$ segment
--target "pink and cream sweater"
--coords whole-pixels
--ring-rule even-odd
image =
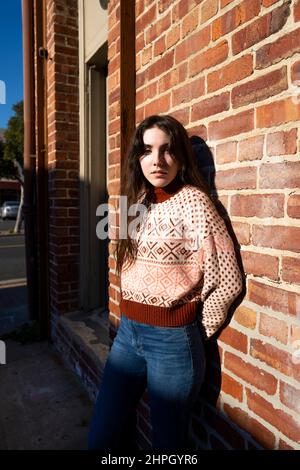
[[[123,265],[121,272],[121,297],[120,310],[124,315],[133,320],[152,325],[168,327],[185,325],[192,322],[199,316],[204,339],[207,339],[216,332],[225,320],[229,307],[242,289],[242,277],[237,262],[234,247],[224,222],[208,196],[199,189],[191,185],[181,185],[177,178],[164,188],[154,188],[148,199],[148,208],[136,233],[138,243],[137,258],[132,266]]]

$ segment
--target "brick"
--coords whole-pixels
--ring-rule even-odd
[[[181,28],[182,35],[182,39],[196,29],[199,23],[199,9],[195,7],[188,15],[183,18]]]
[[[146,81],[149,80],[149,81],[159,76],[165,72],[169,71],[173,66],[174,62],[174,51],[172,50],[165,54],[159,59],[151,65],[149,67],[146,71]]]
[[[149,85],[145,86],[144,88],[140,89],[136,92],[136,104],[139,105],[144,103],[144,102],[157,96],[157,89],[158,83],[154,82]]]
[[[145,42],[146,44],[150,44],[158,38],[167,30],[168,30],[171,25],[171,12],[170,12],[160,20],[156,20],[149,28],[149,24],[146,25],[147,28],[145,32]]]
[[[210,48],[206,51],[196,55],[189,61],[189,76],[191,77],[224,61],[228,56],[228,44],[225,39],[215,46]]]
[[[159,0],[158,3],[158,10],[160,14],[170,7],[171,4],[172,6],[173,0]],[[143,6],[143,2],[140,2],[142,6]]]
[[[235,0],[221,0],[221,5],[220,3],[221,8],[224,8],[225,7],[234,1]]]
[[[263,135],[261,136],[254,136],[243,140],[239,142],[238,160],[241,161],[250,160],[248,161],[260,159],[263,157],[264,140],[264,136]]]
[[[262,312],[260,315],[259,328],[259,332],[263,335],[268,337],[273,338],[282,343],[287,345],[288,331],[288,327],[286,322],[270,316]]]
[[[300,0],[299,0],[295,3],[294,8],[294,18],[295,22],[298,21],[300,21]]]
[[[256,168],[252,167],[246,167],[242,168],[238,168],[219,171],[216,174],[215,182],[218,189],[254,189],[256,186]]]
[[[174,69],[160,77],[158,81],[158,94],[164,93],[164,92],[169,90],[174,87],[178,84],[182,83],[185,81],[187,74],[187,64],[186,62],[181,64]]]
[[[269,255],[257,253],[258,252],[248,252],[243,250],[242,257],[243,265],[245,272],[255,276],[264,277],[278,281],[279,279],[279,270],[278,272],[279,265],[279,261],[277,257]]]
[[[222,16],[218,18],[213,22],[212,27],[212,38],[214,41],[222,37],[231,32],[239,26],[255,17],[259,15],[260,9],[260,0],[243,0],[240,4],[228,11]]]
[[[175,106],[185,102],[189,102],[194,99],[203,96],[205,92],[205,81],[204,77],[199,78],[193,81],[173,90],[172,93],[172,105]]]
[[[239,53],[242,51],[247,49],[258,42],[269,36],[269,26],[270,16],[266,14],[241,30],[235,33],[232,37],[232,46],[233,56]]]
[[[263,307],[266,307],[278,312],[289,314],[295,316],[297,312],[297,302],[299,302],[299,296],[297,293],[289,291],[268,285],[250,279],[248,286],[247,298],[252,302]]]
[[[254,126],[254,111],[251,109],[235,115],[227,117],[222,120],[209,123],[209,138],[214,140],[221,139],[239,134],[253,130]]]
[[[175,119],[179,120],[185,127],[188,125],[189,121],[189,110],[188,108],[184,108],[172,112],[172,116],[176,118]]]
[[[289,384],[282,381],[280,381],[280,401],[291,410],[294,411],[299,415],[300,415],[300,402],[299,398],[300,394],[300,390],[294,387]]]
[[[237,400],[241,402],[243,401],[243,386],[238,381],[234,379],[224,372],[222,374],[222,391],[227,394],[230,395]]]
[[[172,23],[179,21],[187,14],[193,2],[187,2],[183,0],[181,0],[177,4],[176,3],[172,9]]]
[[[155,100],[145,106],[145,114],[148,115],[166,112],[170,109],[171,101],[171,95],[169,92],[167,95],[161,96]]]
[[[166,38],[167,37],[163,36],[158,39],[158,40],[154,42],[154,46],[153,53],[154,57],[156,57],[163,54],[167,48],[166,45]]]
[[[232,96],[232,101],[233,109],[247,104],[254,103],[267,98],[271,96],[272,97],[288,88],[287,75],[287,68],[285,66],[280,69],[276,70],[256,79],[233,88],[231,98]]]
[[[207,139],[207,129],[205,125],[197,125],[192,127],[187,129],[187,130],[189,137],[193,136],[193,135],[201,137],[202,139],[206,141]]]
[[[177,64],[184,60],[188,58],[193,54],[204,48],[209,44],[211,36],[211,27],[210,25],[188,37],[177,45],[175,51],[175,63]]]
[[[285,351],[268,343],[252,338],[250,341],[250,353],[253,358],[258,359],[266,364],[270,367],[295,380],[300,380],[300,365],[292,363],[292,354]]]
[[[245,447],[244,439],[240,433],[234,428],[218,413],[208,408],[204,408],[204,418],[207,424],[227,442],[235,449],[244,449]]]
[[[289,162],[287,161],[282,163],[270,163],[262,164],[260,168],[259,177],[259,186],[261,189],[272,188],[270,189],[295,188],[299,188],[299,179],[300,161],[294,161],[296,162],[291,161]]]
[[[192,106],[191,117],[192,120],[199,120],[211,115],[214,115],[220,113],[229,109],[230,105],[230,93],[223,93],[223,94],[206,99],[201,101],[197,101],[197,103]],[[204,89],[202,93],[204,95]]]
[[[227,163],[232,162],[236,160],[237,150],[237,142],[225,142],[227,143],[220,144],[216,146],[216,163],[219,164]]]
[[[300,259],[295,258],[291,257],[283,257],[282,260],[282,270],[281,274],[282,276],[282,280],[295,284],[300,284]]]
[[[201,9],[201,23],[203,23],[207,21],[215,15],[218,11],[218,0],[207,0],[202,4]]]
[[[236,322],[245,327],[251,329],[255,329],[256,325],[256,312],[247,307],[240,305],[236,310],[233,317]]]
[[[267,8],[268,7],[272,6],[274,4],[280,0],[262,0],[262,5]]]
[[[253,73],[253,58],[251,54],[248,54],[211,73],[207,77],[207,82],[208,92],[212,92],[224,87],[229,84],[236,83],[241,80],[249,76]]]
[[[231,215],[243,217],[284,217],[284,194],[275,194],[241,194],[233,195],[231,199],[231,205],[230,207]]]
[[[265,68],[278,62],[283,59],[291,57],[300,50],[300,30],[299,28],[277,39],[273,42],[267,44],[257,50],[256,57],[256,68],[259,69]]]
[[[233,220],[232,224],[234,231],[235,234],[240,244],[247,245],[249,245],[250,241],[250,225],[247,223],[245,223],[234,221]]]
[[[167,32],[165,40],[166,48],[168,49],[174,46],[180,39],[180,25],[174,25],[171,30]]]
[[[261,226],[253,225],[253,243],[257,246],[266,246],[272,248],[300,252],[300,227],[284,226]],[[274,233],[277,233],[275,238]],[[261,238],[259,241],[259,236]]]
[[[146,65],[147,63],[151,61],[152,57],[152,45],[148,46],[150,47],[145,48],[142,52],[142,65]]]
[[[293,417],[282,410],[274,407],[271,403],[262,397],[255,393],[247,389],[247,402],[249,409],[266,421],[272,425],[291,440],[299,443],[300,428],[300,424]]]
[[[297,61],[292,65],[291,72],[291,78],[292,84],[296,86],[300,86],[300,60],[298,61]]]
[[[248,384],[252,385],[258,389],[264,391],[270,395],[274,395],[276,393],[277,385],[277,379],[271,374],[243,360],[231,352],[225,351],[224,364],[225,369],[229,371],[242,380]]]
[[[229,345],[233,348],[238,350],[246,354],[247,353],[248,345],[247,336],[244,334],[229,326],[226,327],[226,328],[222,330],[221,334],[218,339],[225,343],[225,344]]]
[[[155,19],[156,19],[156,5],[153,5],[152,7],[146,10],[144,14],[143,14],[137,18],[135,27],[136,29],[136,35],[140,34],[140,32],[144,31],[146,28],[153,24]],[[112,42],[110,39],[108,43]]]
[[[278,450],[297,450],[297,447],[293,447],[288,444],[283,440],[281,438],[279,439]]]
[[[255,21],[233,35],[232,40],[232,46],[233,54],[235,55],[261,41],[271,35],[281,30],[285,24],[290,13],[290,4],[283,4],[283,5],[269,13],[259,18]]]
[[[242,429],[247,432],[258,442],[262,445],[264,449],[270,449],[270,450],[275,448],[275,437],[274,433],[270,431],[262,424],[256,419],[248,415],[249,414],[237,407],[234,407],[226,403],[224,405],[224,411],[228,418],[238,426]]]
[[[293,194],[288,197],[287,213],[289,217],[296,218],[300,218],[300,194]]]
[[[300,325],[298,317],[296,318],[296,322],[294,325],[292,322],[291,327],[289,344],[292,346],[293,350],[293,354],[294,353],[298,350],[299,353],[299,349],[300,331]],[[299,359],[299,354],[298,357]]]
[[[295,154],[297,150],[297,129],[293,129],[289,131],[281,131],[273,133],[267,135],[267,155],[269,156],[282,155]]]

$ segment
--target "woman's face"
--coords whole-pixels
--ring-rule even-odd
[[[163,131],[157,127],[152,127],[144,132],[143,138],[146,149],[144,154],[139,159],[142,171],[146,179],[155,187],[163,187],[167,185],[175,178],[180,167],[179,163],[170,155],[169,151],[170,137]]]

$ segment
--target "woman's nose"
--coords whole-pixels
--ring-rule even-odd
[[[157,164],[162,164],[164,160],[164,153],[156,150],[154,150],[153,153],[153,161]]]

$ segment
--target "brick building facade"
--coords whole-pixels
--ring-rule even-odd
[[[300,193],[299,132],[300,108],[300,0],[138,0],[134,2],[83,0],[44,0],[44,25],[42,45],[47,51],[46,57],[37,57],[44,62],[45,78],[43,84],[46,100],[45,124],[48,188],[49,308],[52,340],[64,359],[80,377],[93,397],[101,380],[101,372],[119,321],[120,282],[116,275],[111,240],[108,244],[96,238],[96,206],[106,201],[117,207],[120,184],[120,164],[133,128],[145,117],[154,113],[169,113],[181,121],[189,132],[204,139],[214,158],[216,191],[229,216],[240,250],[240,256],[246,279],[245,297],[217,342],[207,345],[208,365],[205,383],[193,415],[191,437],[197,448],[220,449],[300,449],[300,367],[299,354],[300,332]],[[147,447],[152,442],[146,391],[137,409],[138,438],[140,446]],[[41,45],[36,42],[35,53]]]

